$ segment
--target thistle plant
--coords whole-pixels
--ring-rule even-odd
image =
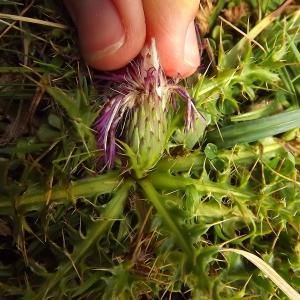
[[[186,132],[193,130],[196,119],[202,121],[205,128],[205,120],[198,112],[194,106],[193,102],[186,90],[182,87],[176,84],[174,80],[166,78],[160,65],[159,59],[154,40],[153,39],[150,48],[145,48],[140,58],[130,65],[123,75],[115,78],[119,85],[116,91],[116,95],[107,101],[101,111],[95,126],[97,133],[98,147],[104,151],[104,161],[110,169],[115,161],[117,149],[116,138],[121,138],[128,146],[128,155],[131,156],[132,166],[135,170],[138,177],[142,177],[144,173],[153,168],[164,152],[168,139],[174,130],[171,123],[178,106],[176,102],[175,95],[179,95],[186,102],[185,122],[184,126]]]
[[[50,27],[30,27],[22,17],[22,29],[17,22],[8,27],[0,52],[0,57],[7,57],[0,70],[0,128],[2,135],[0,153],[0,299],[202,299],[299,299],[300,283],[300,227],[300,141],[299,82],[300,6],[287,1],[273,12],[280,0],[238,1],[247,5],[249,15],[239,20],[233,17],[230,25],[222,9],[235,9],[237,1],[212,2],[208,23],[205,55],[209,52],[211,61],[204,56],[206,72],[195,76],[189,85],[166,78],[161,69],[154,44],[122,74],[115,74],[110,80],[116,83],[116,92],[107,100],[106,94],[98,96],[98,76],[76,61],[75,45],[65,46],[74,40],[64,25],[49,23]],[[41,0],[41,5],[33,5],[31,14],[42,20],[47,16],[62,23],[65,18],[58,16],[61,11],[54,1]],[[22,13],[18,1],[8,1],[9,11],[15,13],[6,20],[17,20]],[[30,56],[24,53],[24,58],[29,59],[28,66],[14,65],[23,52],[23,45],[30,47]],[[99,157],[108,168],[99,171]],[[247,33],[242,38],[232,25]],[[99,114],[99,98],[106,99]],[[205,124],[199,112],[206,114]]]

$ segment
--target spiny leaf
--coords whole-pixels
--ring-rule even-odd
[[[49,204],[47,202],[71,204],[74,199],[81,197],[86,197],[110,193],[116,188],[120,181],[119,176],[117,172],[109,172],[109,173],[92,178],[88,178],[72,182],[69,186],[56,186],[50,191],[44,190],[26,191],[23,195],[18,197],[14,203],[9,198],[3,197],[0,198],[0,215],[4,214],[14,214],[15,208],[22,213],[37,210],[39,210]],[[47,199],[47,195],[51,196]]]
[[[103,235],[114,222],[121,214],[123,210],[129,191],[132,186],[132,182],[125,182],[114,194],[114,196],[111,200],[106,206],[101,217],[101,220],[95,221],[94,225],[88,230],[86,237],[82,241],[74,250],[74,252],[70,255],[69,260],[64,264],[60,265],[58,271],[50,276],[44,286],[43,286],[38,290],[36,295],[33,299],[37,300],[41,299],[45,299],[50,294],[52,294],[52,291],[63,277],[67,275],[72,269],[72,268],[76,268],[76,265],[79,261],[87,252]]]
[[[276,10],[267,16],[263,19],[247,34],[226,54],[224,58],[223,65],[219,67],[225,68],[236,67],[236,66],[239,62],[240,58],[245,54],[245,50],[247,50],[247,49],[246,45],[250,42],[255,40],[254,39],[282,13],[288,4],[289,5],[292,1],[293,0],[288,0],[283,4]]]
[[[168,211],[163,203],[161,198],[149,180],[141,180],[139,183],[150,202],[151,202],[163,219],[166,225],[169,227],[170,231],[174,236],[180,248],[182,248],[188,256],[188,259],[192,262],[195,256],[194,250],[187,236],[183,231],[180,226]]]

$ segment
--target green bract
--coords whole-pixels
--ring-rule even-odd
[[[116,88],[117,94],[107,101],[102,110],[99,118],[95,125],[98,136],[98,144],[99,148],[104,150],[104,160],[109,167],[113,166],[118,151],[116,151],[116,137],[122,138],[128,145],[124,145],[131,159],[132,166],[138,177],[142,176],[156,164],[164,152],[167,140],[174,129],[171,129],[170,117],[176,110],[176,105],[175,94],[179,94],[186,102],[185,125],[185,130],[189,131],[194,129],[194,124],[196,120],[205,126],[205,120],[197,111],[188,93],[183,87],[176,85],[173,80],[167,79],[160,65],[154,39],[149,49],[146,47],[141,56],[126,69],[125,74],[114,78],[119,82],[119,86]],[[198,137],[202,136],[202,131]]]
[[[139,98],[140,104],[133,110],[131,119],[127,124],[125,135],[125,141],[131,149],[135,156],[136,161],[135,162],[136,166],[142,170],[149,170],[155,165],[162,155],[165,149],[168,133],[168,118],[165,104],[168,100],[169,94],[167,90],[165,94],[161,98],[156,94],[146,95],[140,95]]]

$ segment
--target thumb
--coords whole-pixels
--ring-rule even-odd
[[[139,53],[143,46],[145,41],[146,30],[142,3],[141,0],[86,0],[82,1],[76,0],[64,0],[66,7],[67,7],[78,30],[82,54],[88,64],[95,68],[103,70],[113,70],[124,66],[128,63]]]
[[[200,63],[200,58],[196,34],[194,24],[194,19],[198,9],[200,0],[143,0],[144,12],[145,12],[147,32],[147,37],[148,43],[153,38],[155,38],[162,65],[167,75],[185,77],[190,75],[195,72]]]

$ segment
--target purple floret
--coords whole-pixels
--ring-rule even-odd
[[[122,116],[120,112],[124,96],[118,95],[110,100],[104,107],[100,116],[95,125],[97,133],[97,144],[99,148],[104,150],[104,160],[108,168],[112,168],[114,164],[116,153],[116,141],[115,141],[118,124]]]
[[[119,84],[117,88],[118,94],[112,98],[103,106],[100,116],[95,125],[97,133],[98,148],[104,151],[104,162],[106,167],[111,168],[113,167],[116,155],[116,139],[118,132],[118,126],[121,121],[126,122],[130,122],[131,111],[143,105],[142,101],[165,101],[160,104],[166,106],[166,114],[169,109],[176,110],[176,102],[173,94],[177,94],[186,101],[185,129],[188,131],[193,128],[194,120],[198,117],[203,118],[196,109],[191,98],[186,90],[182,87],[175,84],[173,80],[167,79],[162,69],[159,65],[157,54],[155,47],[155,43],[153,43],[150,49],[143,57],[141,56],[130,64],[127,69],[118,74],[105,75],[105,77],[110,79]],[[150,97],[143,97],[143,95],[150,95]],[[151,58],[151,53],[156,56]],[[128,119],[123,117],[128,115]],[[122,129],[124,128],[125,124],[123,124]],[[159,103],[155,103],[155,105],[159,105]]]

